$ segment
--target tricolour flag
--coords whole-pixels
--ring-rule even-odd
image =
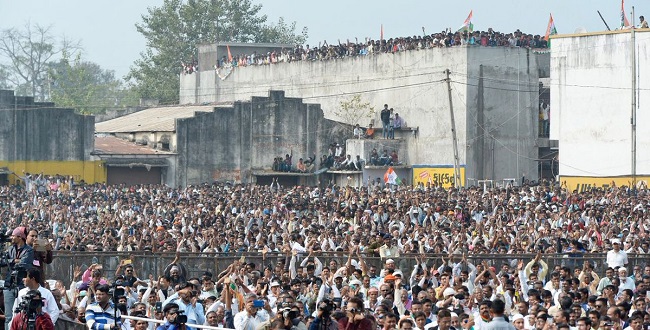
[[[384,175],[384,182],[387,184],[397,184],[398,177],[393,168],[391,167],[390,166]]]
[[[626,16],[625,10],[624,7],[624,0],[621,0],[621,14],[620,12],[621,18],[621,28],[625,28],[630,26],[630,24]]]
[[[473,32],[473,25],[472,20],[473,14],[473,10],[471,10],[468,16],[464,22],[462,26],[458,31],[466,31]]]
[[[557,31],[555,27],[553,18],[551,13],[544,40],[549,41],[549,36],[552,35],[556,35],[557,33]]]
[[[227,49],[228,57],[229,62],[232,62],[233,58],[231,54],[231,52],[229,46],[230,45],[227,45]]]

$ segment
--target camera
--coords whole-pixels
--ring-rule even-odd
[[[298,317],[299,316],[299,312],[295,311],[292,311],[290,307],[283,309],[282,314],[283,318],[285,319],[292,320]]]
[[[0,231],[0,244],[3,244],[11,242],[11,236],[7,235],[6,234],[6,233]]]
[[[22,300],[14,312],[18,313],[22,312],[27,315],[31,315],[35,313],[37,309],[43,306],[43,302],[41,298],[36,295],[32,293],[29,293],[22,297]]]
[[[187,315],[184,315],[184,311],[182,310],[177,310],[177,315],[173,323],[173,324],[177,325],[181,325],[187,323],[188,319]]]
[[[334,304],[331,300],[327,299],[323,299],[325,300],[322,300],[318,307],[319,310],[322,311],[323,315],[330,315],[334,309]]]

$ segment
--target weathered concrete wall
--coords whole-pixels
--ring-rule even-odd
[[[467,132],[467,140],[465,144],[459,144],[459,148],[466,148],[466,178],[499,180],[505,178],[514,178],[518,180],[523,176],[533,180],[537,180],[537,163],[538,153],[535,143],[538,136],[538,102],[539,88],[538,69],[538,55],[527,49],[499,47],[501,48],[492,48],[490,52],[468,52],[468,60],[467,77],[467,86],[454,84],[454,88],[460,89],[466,86],[467,98],[467,120],[464,126]]]
[[[453,164],[453,149],[449,108],[448,88],[444,80],[444,69],[451,70],[452,96],[461,164],[467,164],[467,177],[498,179],[526,176],[532,179],[537,177],[535,162],[537,151],[534,138],[538,119],[537,110],[537,93],[529,92],[537,81],[541,61],[526,49],[512,48],[459,47],[416,51],[326,61],[283,63],[265,66],[237,68],[225,79],[217,78],[215,71],[201,72],[200,85],[194,94],[198,102],[230,101],[246,99],[258,95],[265,95],[269,89],[282,89],[290,96],[321,104],[326,118],[341,121],[335,114],[341,103],[360,93],[363,102],[369,102],[376,110],[375,123],[380,126],[379,111],[386,102],[406,120],[409,126],[419,126],[417,138],[412,139],[400,153],[407,156],[411,164]],[[479,94],[481,98],[484,127],[495,146],[494,153],[485,151],[489,141],[480,141],[483,157],[479,157],[472,144],[477,141],[476,122]],[[479,93],[478,78],[482,64],[484,77],[482,89]],[[181,92],[191,86],[182,82]],[[516,92],[518,85],[522,94]]]
[[[76,114],[73,109],[65,109],[49,107],[34,107],[33,98],[20,98],[19,103],[23,105],[14,110],[15,102],[19,99],[13,99],[13,92],[7,93],[3,90],[0,106],[0,160],[7,161],[62,161],[89,160],[94,144],[94,117]]]
[[[344,129],[335,122],[325,119],[319,105],[303,103],[301,99],[283,97],[285,92],[271,91],[268,97],[254,97],[248,102],[236,102],[232,108],[218,107],[211,113],[197,113],[195,117],[176,120],[177,131],[178,155],[176,184],[188,184],[221,180],[250,182],[252,169],[270,169],[274,158],[293,152],[294,165],[300,157],[305,158],[314,154],[318,156],[324,152],[330,142],[340,140]]]
[[[631,49],[631,34],[629,30],[617,32],[561,37],[553,40],[551,63],[551,139],[559,140],[560,152],[559,172],[561,176],[577,176],[600,177],[625,176],[631,175],[631,130],[632,76],[634,68],[632,64]],[[650,98],[650,80],[647,74],[650,70],[650,31],[639,32],[636,35],[638,91],[637,130],[637,174],[650,175],[650,110],[647,102]],[[592,184],[595,180],[586,182]]]

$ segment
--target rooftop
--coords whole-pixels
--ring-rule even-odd
[[[179,118],[186,118],[193,117],[196,112],[210,112],[214,110],[215,105],[197,106],[188,105],[188,106],[160,107],[143,110],[132,114],[95,124],[95,131],[98,133],[118,133],[141,132],[175,132],[175,120]]]
[[[174,154],[171,152],[158,150],[131,142],[112,136],[95,136],[95,149],[93,154],[98,155],[169,155]]]

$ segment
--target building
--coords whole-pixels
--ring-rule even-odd
[[[447,178],[454,159],[450,106],[453,105],[462,178],[462,183],[475,184],[480,180],[537,180],[540,172],[540,149],[545,148],[546,155],[551,144],[547,138],[539,138],[539,112],[540,78],[547,78],[549,53],[540,54],[529,49],[502,47],[452,47],[348,58],[326,61],[305,61],[233,68],[227,75],[203,64],[197,73],[180,75],[180,103],[199,104],[205,102],[233,102],[267,94],[271,89],[284,90],[287,96],[301,98],[321,105],[325,118],[341,122],[346,121],[336,114],[341,102],[358,95],[375,107],[375,116],[360,125],[366,126],[371,122],[380,127],[379,113],[384,104],[388,104],[406,120],[409,130],[400,134],[399,152],[415,170],[411,171],[409,183],[427,182],[431,177]],[[355,143],[352,149],[366,159],[371,146]],[[199,62],[203,63],[204,52],[199,51]],[[449,85],[445,72],[450,69]]]
[[[636,30],[633,42],[631,30],[555,36],[552,41],[551,66],[551,139],[559,140],[559,180],[570,189],[584,190],[596,186],[607,186],[614,182],[619,186],[628,185],[635,179],[632,175],[636,172],[636,181],[650,182],[650,112],[647,105],[650,98],[650,80],[645,73],[650,72],[650,30]],[[633,170],[632,127],[631,123],[633,96],[636,100],[636,171]],[[633,49],[637,56],[633,64]]]
[[[56,175],[73,176],[76,182],[84,181],[88,183],[105,182],[106,178],[101,162],[92,156],[94,129],[94,116],[76,114],[73,109],[56,108],[53,103],[44,103],[34,102],[33,97],[21,97],[15,96],[13,91],[0,90],[0,184],[12,184],[17,182],[24,173],[42,173],[46,175]]]

